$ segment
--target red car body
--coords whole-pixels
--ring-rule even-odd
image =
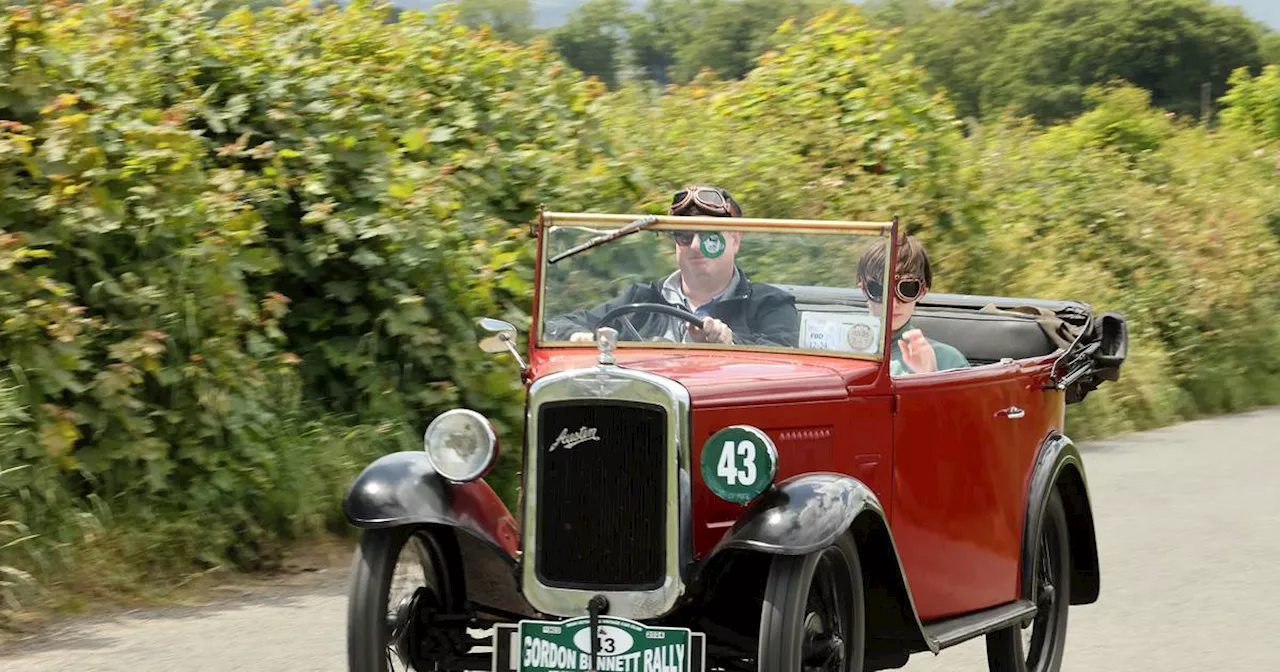
[[[921,620],[931,620],[1010,602],[1017,596],[1022,533],[1033,462],[1041,445],[1063,429],[1063,392],[1044,388],[1054,358],[944,373],[934,377],[890,379],[884,367],[868,362],[800,355],[650,350],[617,355],[617,365],[669,377],[688,388],[692,399],[693,459],[699,462],[700,448],[715,430],[749,419],[751,424],[766,431],[778,446],[778,482],[803,473],[831,471],[854,476],[872,488],[884,506]],[[716,497],[694,471],[694,548],[699,558],[709,553],[747,509]],[[597,352],[533,348],[531,359],[533,379],[558,371],[594,366]],[[1017,421],[1000,414],[1013,405],[1026,411]]]
[[[687,393],[688,413],[688,501],[678,505],[688,527],[688,553],[680,570],[686,591],[676,608],[646,619],[697,626],[716,603],[721,613],[742,609],[704,577],[728,570],[716,563],[736,549],[764,558],[765,565],[740,560],[745,584],[763,580],[782,556],[810,553],[801,541],[790,547],[769,516],[804,503],[788,487],[816,477],[839,479],[861,490],[858,541],[866,587],[866,664],[850,670],[899,667],[911,653],[940,650],[978,636],[991,636],[1031,617],[1040,590],[1035,559],[1051,492],[1063,502],[1070,542],[1070,604],[1087,604],[1099,596],[1099,566],[1083,462],[1064,432],[1065,407],[1116,375],[1124,358],[1125,324],[1117,314],[1096,315],[1081,303],[935,294],[918,309],[942,326],[953,320],[979,334],[971,343],[1024,343],[999,334],[1039,334],[1035,318],[1009,314],[977,314],[980,306],[1015,307],[1035,304],[1058,316],[1078,318],[1077,340],[1065,349],[1046,341],[1009,357],[993,355],[973,367],[919,376],[891,377],[889,363],[808,353],[620,346],[606,368],[595,344],[541,347],[535,333],[529,340],[528,360],[521,372],[529,387],[574,371],[627,371],[668,381]],[[389,457],[369,468],[345,503],[350,521],[367,528],[424,523],[466,532],[456,536],[470,599],[514,618],[567,617],[579,607],[567,606],[559,613],[537,607],[529,588],[531,554],[524,546],[542,514],[530,497],[528,469],[520,511],[510,512],[484,481],[435,485],[438,494],[393,501],[360,494],[398,478],[433,479],[419,457]],[[716,496],[696,467],[711,436],[724,428],[744,423],[763,431],[777,448],[777,470],[771,494],[744,504]],[[526,465],[540,441],[531,428],[524,446]],[[815,522],[792,536],[812,534],[830,520]],[[542,282],[542,245],[535,284]]]

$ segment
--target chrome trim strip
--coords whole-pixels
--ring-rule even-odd
[[[529,389],[526,422],[521,586],[521,590],[531,606],[546,614],[567,617],[586,615],[588,602],[594,595],[604,595],[609,601],[608,615],[634,619],[656,618],[669,613],[686,590],[683,571],[690,550],[683,548],[689,539],[681,533],[682,521],[688,514],[689,498],[681,495],[691,481],[690,428],[690,397],[687,389],[673,380],[652,374],[608,365],[556,373],[537,380]],[[547,402],[576,399],[633,401],[657,404],[666,409],[668,438],[666,454],[669,464],[666,487],[666,576],[662,587],[647,591],[591,591],[551,587],[540,583],[535,572],[539,494],[538,463],[539,409]]]

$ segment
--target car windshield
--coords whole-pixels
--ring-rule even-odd
[[[857,277],[858,262],[867,251],[887,245],[891,225],[884,223],[665,217],[639,230],[564,257],[551,264],[549,260],[636,220],[630,216],[554,215],[542,238],[538,346],[594,348],[595,328],[606,325],[618,330],[618,347],[674,347],[801,351],[880,360],[883,341],[883,303],[869,303]],[[721,322],[701,328],[707,315]],[[882,269],[873,291],[885,285]]]

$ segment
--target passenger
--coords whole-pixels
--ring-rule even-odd
[[[931,263],[924,246],[912,236],[905,236],[900,245],[894,284],[895,298],[891,325],[892,335],[890,357],[890,375],[933,372],[971,366],[966,357],[955,347],[927,338],[911,321],[917,302],[926,295],[932,283]],[[867,296],[868,306],[873,313],[881,313],[884,293],[882,282],[885,267],[887,242],[882,242],[868,250],[859,260],[856,271],[859,286]]]
[[[648,341],[729,343],[794,347],[798,344],[799,317],[792,295],[770,285],[751,281],[735,262],[741,238],[741,232],[696,232],[674,231],[669,233],[674,243],[674,252],[678,269],[663,279],[632,285],[622,296],[590,309],[584,309],[546,320],[546,332],[551,339],[566,338],[571,341],[593,341],[593,328],[605,314],[618,307],[635,303],[661,303],[682,308],[703,319],[699,327],[674,316],[651,312],[633,312],[626,318],[639,322],[634,333],[619,333],[620,340],[639,338]],[[676,192],[669,207],[669,216],[693,216],[742,217],[741,207],[726,190],[718,187],[695,185]]]

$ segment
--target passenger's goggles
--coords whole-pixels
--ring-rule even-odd
[[[902,302],[910,303],[919,299],[924,290],[925,286],[922,278],[910,275],[898,276],[894,285],[895,295]],[[866,294],[869,300],[878,303],[883,303],[884,289],[883,285],[879,280],[867,279],[864,284]]]
[[[692,204],[696,204],[699,208],[710,215],[737,216],[732,204],[726,196],[719,190],[696,186],[674,193],[669,212],[673,214],[680,212]]]

